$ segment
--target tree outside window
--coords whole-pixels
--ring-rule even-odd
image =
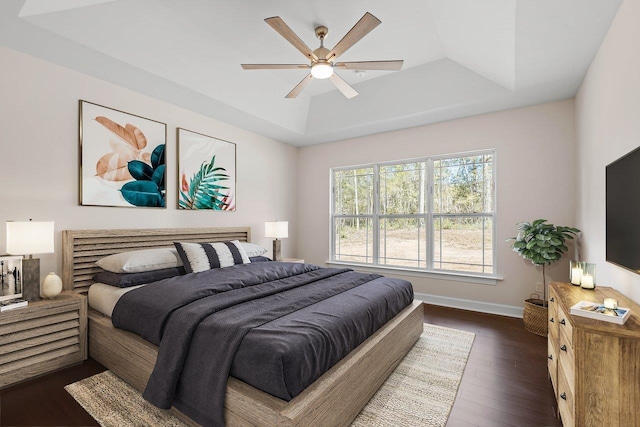
[[[494,255],[495,180],[494,165],[495,151],[485,152],[343,168],[332,170],[332,260],[337,261],[432,271],[448,271],[491,275],[495,274]]]

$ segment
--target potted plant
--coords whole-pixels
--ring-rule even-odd
[[[543,299],[533,298],[525,300],[523,319],[526,329],[536,335],[547,336],[547,286],[545,270],[545,266],[559,260],[568,249],[564,242],[568,239],[573,239],[580,230],[572,227],[558,226],[548,223],[546,219],[538,219],[532,222],[523,222],[518,224],[518,235],[508,240],[513,240],[512,248],[525,259],[530,261],[536,266],[541,265],[543,276]]]

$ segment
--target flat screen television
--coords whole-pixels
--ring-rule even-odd
[[[640,147],[606,166],[606,261],[640,274]]]

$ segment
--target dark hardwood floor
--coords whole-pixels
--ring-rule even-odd
[[[521,319],[480,313],[435,306],[425,305],[425,322],[472,332],[476,334],[472,349],[447,426],[452,427],[476,426],[480,427],[519,426],[562,426],[561,422],[555,417],[556,405],[553,390],[547,374],[547,339],[530,333],[524,329]]]
[[[532,334],[524,330],[521,320],[505,317],[427,305],[425,309],[425,322],[472,332],[476,334],[475,340],[447,427],[484,426],[561,426],[555,415],[556,405],[551,385],[546,372],[546,339]],[[64,389],[64,386],[104,370],[100,364],[90,359],[85,363],[16,385],[0,391],[0,426],[97,426],[95,422]]]

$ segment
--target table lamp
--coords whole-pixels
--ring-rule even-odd
[[[274,238],[273,245],[273,261],[282,261],[281,250],[281,240],[278,239],[288,238],[288,221],[276,221],[274,222],[265,222],[265,237]]]
[[[40,260],[37,258],[33,258],[33,254],[37,254],[54,253],[54,222],[35,222],[31,220],[27,222],[15,221],[8,221],[6,224],[6,250],[8,254],[17,255],[23,255],[22,268],[23,299],[30,301],[40,299]]]

